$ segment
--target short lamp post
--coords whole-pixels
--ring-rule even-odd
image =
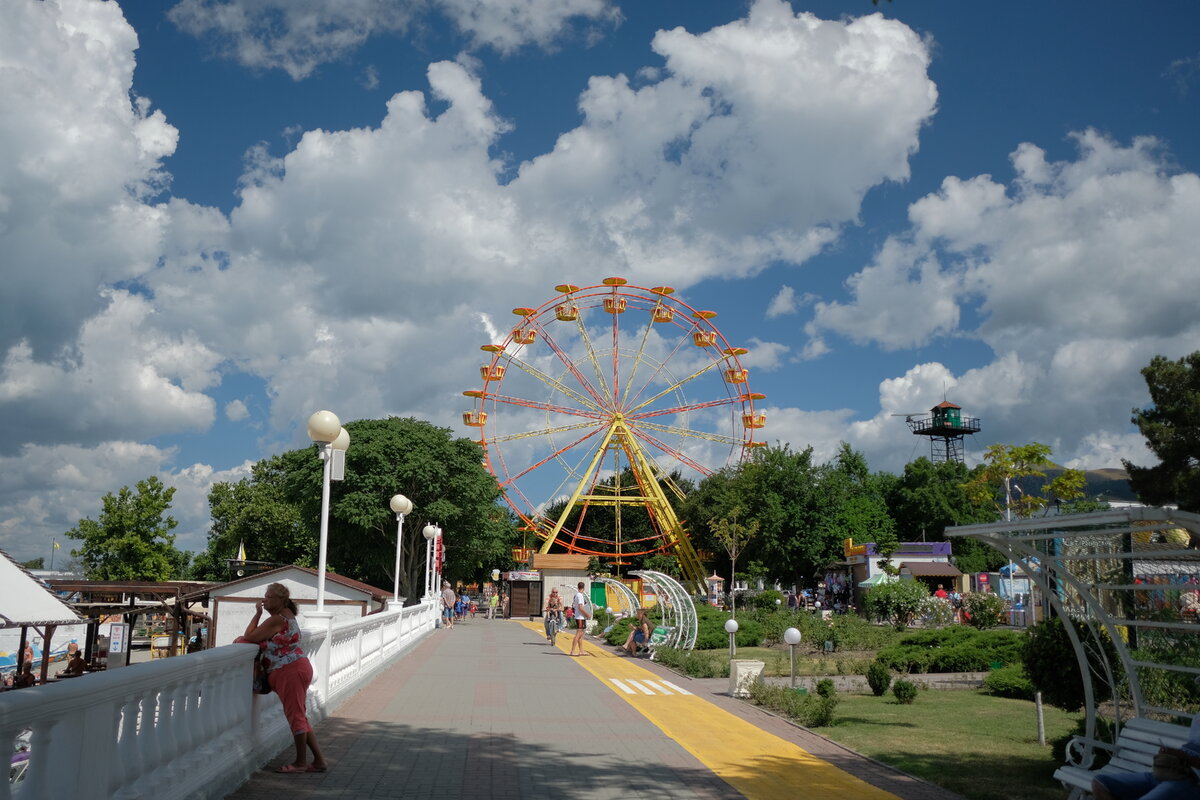
[[[795,657],[796,647],[801,641],[801,633],[797,628],[789,627],[784,631],[784,641],[789,646],[790,652],[790,664],[791,688],[795,689]]]
[[[729,635],[729,644],[730,658],[736,657],[736,647],[735,636],[739,627],[738,622],[734,619],[729,619],[724,624],[724,629]]]
[[[329,411],[324,410],[314,413],[308,420],[307,429],[310,439],[319,446],[319,456],[323,462],[323,477],[319,548],[317,574],[317,597],[316,612],[324,613],[325,580],[327,560],[328,522],[330,483],[332,479],[341,480],[344,467],[344,454],[350,443],[349,435],[336,415]],[[336,478],[333,473],[334,461],[338,461]],[[335,456],[335,451],[341,452],[341,456]]]
[[[394,602],[399,606],[404,601],[399,597],[403,526],[404,516],[412,511],[413,503],[408,498],[401,494],[396,494],[391,499],[389,503],[391,510],[395,513],[398,527],[394,579]]]

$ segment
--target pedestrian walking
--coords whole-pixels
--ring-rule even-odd
[[[585,583],[581,581],[577,585],[577,590],[572,601],[573,617],[576,628],[569,655],[574,656],[580,656],[584,654],[582,642],[586,627],[587,620],[591,618],[590,604],[584,592]]]
[[[448,581],[443,581],[442,587],[443,619],[443,626],[447,628],[452,628],[454,623],[455,609],[455,605],[457,601],[457,595],[451,587]]]

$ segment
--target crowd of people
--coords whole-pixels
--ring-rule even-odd
[[[448,581],[443,581],[441,591],[442,613],[442,628],[452,628],[454,624],[467,618],[474,618],[480,613],[484,613],[487,619],[504,618],[508,616],[509,599],[506,593],[487,587],[478,602],[465,593],[457,593]]]

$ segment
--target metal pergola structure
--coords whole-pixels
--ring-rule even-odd
[[[629,587],[622,582],[614,578],[597,576],[594,580],[614,589],[617,595],[620,607],[617,611],[623,616],[632,617],[641,606],[640,601]]]
[[[1064,626],[1084,680],[1087,740],[1096,739],[1097,717],[1112,716],[1114,741],[1124,720],[1136,717],[1180,718],[1200,716],[1200,691],[1194,682],[1200,674],[1200,515],[1166,508],[1135,507],[1087,514],[1067,515],[946,528],[947,538],[973,536],[996,548],[1019,565],[1057,614],[1077,624]],[[1083,766],[1091,766],[1091,746],[1071,756]],[[1117,701],[1102,706],[1098,699],[1109,695]]]
[[[687,650],[693,649],[696,641],[698,622],[696,609],[691,597],[678,581],[663,573],[650,570],[635,570],[628,573],[641,578],[645,583],[649,583],[658,597],[658,603],[663,615],[663,626],[671,629],[664,646]]]

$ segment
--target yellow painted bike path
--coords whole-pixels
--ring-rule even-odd
[[[896,796],[838,768],[794,744],[762,730],[635,663],[585,642],[586,656],[578,658],[578,663],[717,775],[750,800],[794,800],[798,797],[814,800],[897,800]],[[555,644],[568,653],[572,634],[561,633]],[[519,623],[544,637],[543,625],[531,622]]]

